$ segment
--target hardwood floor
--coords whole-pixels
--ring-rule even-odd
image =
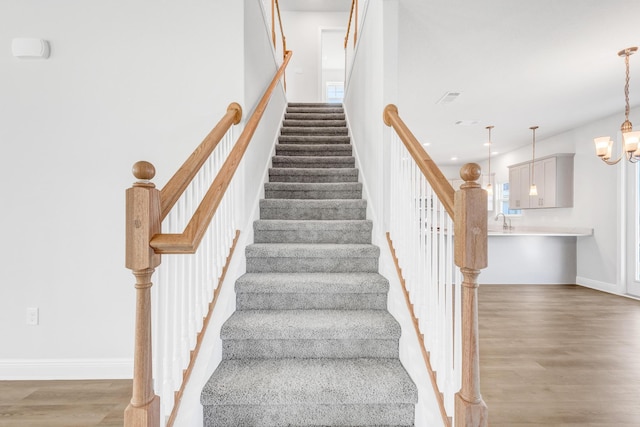
[[[544,285],[481,285],[479,293],[479,307],[481,386],[483,397],[489,408],[489,419],[491,427],[508,426],[640,426],[640,301],[628,299],[573,285],[548,286]]]
[[[93,380],[91,381],[0,381],[0,427],[63,427],[123,426],[123,412],[131,399],[132,380]]]
[[[489,407],[489,418],[491,427],[572,426],[640,426],[640,302],[577,286],[517,285],[481,285],[479,292],[481,383],[483,397]],[[130,401],[131,380],[108,381],[0,381],[0,427],[123,426],[123,410]]]

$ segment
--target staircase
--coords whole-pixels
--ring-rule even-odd
[[[362,185],[359,181],[342,106],[334,104],[289,104],[265,188],[265,197],[260,204],[260,219],[254,223],[254,243],[246,248],[247,273],[236,281],[237,310],[222,327],[223,359],[201,393],[205,426],[413,426],[417,390],[398,358],[399,325],[386,310],[388,281],[378,273],[379,248],[371,244],[372,223],[366,219],[366,201],[362,200]]]

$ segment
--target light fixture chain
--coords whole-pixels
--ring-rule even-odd
[[[625,87],[625,104],[626,102],[625,111],[625,118],[628,122],[630,110],[629,97],[629,88],[630,74],[629,57],[631,53],[627,50],[625,53],[626,78]]]

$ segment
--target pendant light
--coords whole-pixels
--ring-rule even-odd
[[[611,160],[613,144],[613,140],[608,136],[594,138],[595,147],[597,156],[607,164],[613,165],[619,162],[622,158],[626,156],[627,160],[633,163],[637,162],[640,158],[640,131],[633,131],[632,125],[629,119],[630,106],[629,103],[629,57],[637,51],[639,47],[629,47],[618,52],[618,56],[624,57],[626,70],[626,78],[624,90],[625,98],[625,120],[621,126],[621,130],[623,141],[623,148],[622,152],[617,160]]]
[[[491,152],[492,148],[491,131],[494,126],[493,125],[485,127],[488,131],[489,135],[488,143],[487,144],[489,148],[488,163],[488,183],[486,189],[488,196],[492,196],[493,192],[491,181]]]
[[[533,134],[532,153],[532,159],[530,171],[530,185],[529,196],[537,196],[538,194],[534,179],[534,175],[535,153],[535,132],[538,127],[539,126],[533,126],[529,128],[531,129]]]

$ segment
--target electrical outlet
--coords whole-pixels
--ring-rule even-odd
[[[39,323],[39,309],[36,307],[29,307],[27,308],[26,317],[26,321],[27,325],[38,325]]]

